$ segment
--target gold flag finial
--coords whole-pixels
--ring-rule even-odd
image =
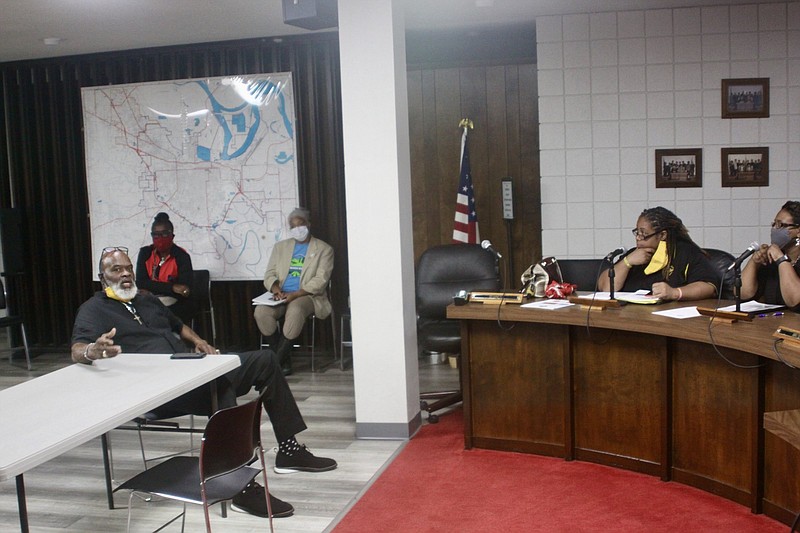
[[[459,123],[459,128],[467,128],[471,130],[474,129],[474,125],[471,119],[467,118],[463,118]]]

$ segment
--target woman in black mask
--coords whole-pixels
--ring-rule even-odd
[[[790,200],[784,204],[772,223],[771,236],[771,244],[762,244],[742,271],[742,283],[741,296],[743,300],[755,299],[763,303],[782,304],[794,309],[800,308],[800,272],[798,262],[800,258],[800,202]]]
[[[139,289],[156,295],[176,315],[187,325],[197,312],[198,304],[192,296],[191,287],[193,276],[193,269],[190,255],[182,248],[174,244],[174,227],[167,214],[162,212],[156,215],[151,227],[152,245],[142,247],[139,251],[136,269],[136,283]]]

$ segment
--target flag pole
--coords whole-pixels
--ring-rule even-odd
[[[469,130],[474,129],[474,125],[470,118],[462,118],[458,126],[463,129],[461,145],[461,149],[459,158],[459,162],[463,161],[464,148],[466,144],[466,140],[468,135]]]
[[[456,209],[453,234],[453,243],[460,242],[478,244],[480,240],[472,179],[469,161],[467,139],[469,130],[474,128],[473,122],[468,118],[462,118],[458,126],[463,129],[461,144],[459,184],[456,202]]]

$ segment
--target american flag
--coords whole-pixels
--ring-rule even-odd
[[[479,243],[480,240],[473,185],[469,159],[467,136],[467,127],[465,126],[462,134],[460,175],[455,212],[455,218],[453,234],[453,243]]]

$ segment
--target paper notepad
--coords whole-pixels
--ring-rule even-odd
[[[616,300],[630,303],[641,304],[656,304],[661,303],[660,299],[653,297],[649,291],[644,289],[634,292],[624,292],[618,291],[613,294]],[[610,300],[610,292],[597,292],[583,297],[589,299],[593,298],[597,300]]]
[[[252,300],[253,305],[261,305],[274,306],[279,305],[285,303],[285,300],[276,300],[271,292],[268,291]]]
[[[565,299],[545,299],[532,302],[521,305],[522,308],[543,309],[552,310],[567,307],[575,305]]]

